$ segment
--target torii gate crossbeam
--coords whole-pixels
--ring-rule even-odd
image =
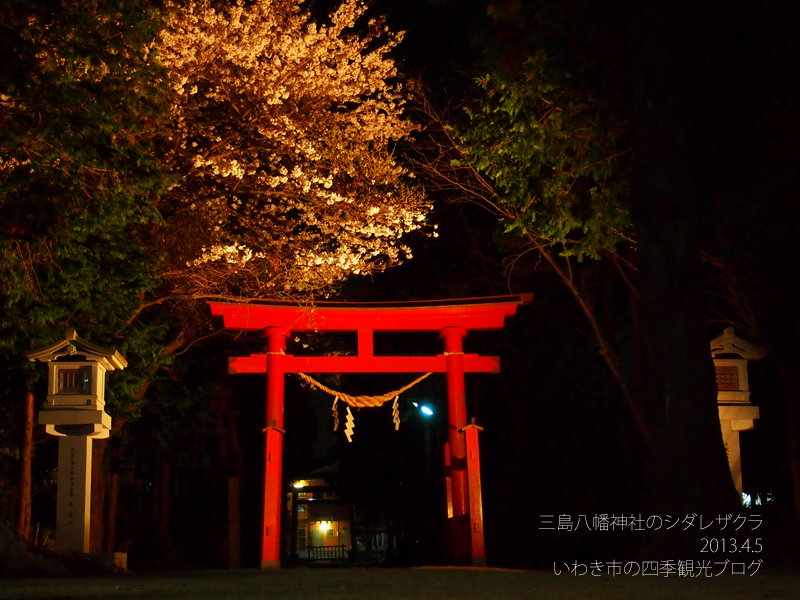
[[[451,554],[456,561],[485,566],[477,427],[467,425],[464,378],[464,372],[499,372],[499,358],[463,353],[463,339],[470,330],[502,329],[506,317],[514,315],[518,306],[531,300],[532,294],[523,295],[421,303],[393,303],[371,304],[320,302],[309,308],[286,303],[263,304],[256,301],[241,303],[209,302],[213,316],[222,316],[226,329],[258,331],[268,340],[268,353],[229,359],[229,373],[267,373],[266,412],[266,454],[262,568],[280,567],[280,528],[282,500],[282,468],[284,381],[286,373],[400,373],[442,372],[447,374],[449,435],[446,451],[450,472],[448,479],[448,515],[452,514]],[[295,331],[302,332],[356,331],[358,335],[358,356],[323,356],[301,357],[285,354],[285,340]],[[437,331],[445,346],[444,354],[433,356],[373,356],[373,331]]]

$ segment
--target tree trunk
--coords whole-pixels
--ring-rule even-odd
[[[800,527],[800,442],[797,438],[796,432],[800,431],[800,411],[798,405],[797,393],[794,389],[790,390],[785,388],[782,396],[784,400],[789,432],[787,436],[788,440],[787,449],[790,474],[794,520],[796,525]]]
[[[716,387],[706,332],[707,323],[700,285],[701,271],[698,252],[691,241],[696,234],[688,224],[666,220],[636,223],[640,242],[639,288],[642,298],[643,367],[646,380],[645,397],[648,405],[651,436],[649,462],[645,476],[648,482],[649,508],[653,515],[686,515],[695,513],[709,516],[736,512],[739,505],[731,477],[722,440],[716,401]],[[650,541],[646,561],[676,556],[669,551],[688,550],[683,543],[696,544],[696,539],[667,540],[665,535],[655,534]]]
[[[106,552],[114,552],[116,547],[116,530],[118,506],[119,473],[118,466],[120,455],[120,446],[116,435],[126,423],[126,419],[114,418],[112,422],[112,427],[108,439],[104,440],[103,450],[101,475],[103,495],[103,509],[96,518],[101,524],[99,530],[102,534],[99,539],[105,540],[103,546]],[[109,494],[106,499],[106,490]],[[143,388],[140,395],[144,394]],[[99,446],[96,440],[94,444]],[[95,517],[93,516],[93,528]]]
[[[157,543],[161,546],[160,550],[162,555],[169,550],[168,546],[170,539],[170,493],[171,471],[170,458],[167,450],[163,449],[161,453],[158,465],[156,527],[156,535]]]
[[[237,569],[241,568],[241,477],[228,477],[228,537],[229,569]],[[296,535],[296,508],[292,507],[295,511],[293,514],[294,535]],[[296,544],[296,538],[293,536],[294,543]]]
[[[357,528],[355,509],[355,505],[351,500],[348,503],[349,529],[350,535],[350,562],[353,563],[357,561],[358,557],[358,548],[357,533],[356,526]],[[310,545],[310,539],[307,538],[307,546]]]
[[[119,475],[117,471],[111,470],[110,477],[109,494],[107,516],[105,532],[106,532],[105,552],[110,553],[115,552],[116,542],[116,523],[118,500]]]
[[[633,121],[635,160],[632,176],[632,215],[637,237],[637,284],[641,299],[640,309],[645,401],[651,435],[648,467],[645,475],[648,486],[649,512],[662,518],[696,514],[707,517],[736,512],[739,504],[728,466],[718,418],[714,373],[708,343],[704,277],[700,254],[700,196],[693,151],[697,124],[693,122],[689,88],[699,81],[691,79],[693,35],[702,30],[695,22],[687,27],[683,20],[689,13],[667,2],[655,0],[642,9],[634,26],[634,53],[640,59],[633,86],[637,91]],[[651,560],[700,557],[697,534],[663,528],[645,532],[641,558]]]
[[[773,332],[768,330],[766,338],[781,381],[782,388],[778,396],[783,405],[786,431],[786,456],[789,470],[790,486],[792,497],[791,501],[795,523],[800,527],[800,442],[797,438],[796,432],[800,431],[800,403],[798,399],[796,380],[797,366],[800,362],[800,356],[794,355],[795,351],[793,347],[781,346],[777,341],[777,337]]]
[[[20,447],[19,468],[19,482],[17,498],[17,515],[15,531],[16,537],[23,546],[27,546],[31,542],[32,526],[32,469],[33,447],[34,409],[34,394],[31,388],[26,390],[24,405],[25,417],[22,442]]]
[[[108,439],[92,439],[92,446],[90,520],[90,552],[99,553],[103,551],[103,545],[105,530],[105,497],[106,483],[104,473],[104,461],[109,440]]]
[[[227,476],[228,494],[227,510],[228,530],[227,540],[228,544],[228,564],[231,569],[241,568],[241,486],[244,463],[242,449],[238,440],[237,427],[238,413],[231,392],[224,379],[216,386],[212,404],[212,408],[216,417],[216,435],[219,454]]]

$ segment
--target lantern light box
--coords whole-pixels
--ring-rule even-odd
[[[58,436],[73,435],[88,435],[97,439],[108,438],[111,422],[110,416],[105,411],[105,371],[126,368],[127,362],[118,351],[103,348],[80,338],[74,330],[69,329],[64,340],[28,354],[29,360],[49,363],[47,406],[40,411],[38,423],[46,425],[47,433]]]

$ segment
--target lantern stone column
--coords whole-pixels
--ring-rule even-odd
[[[282,467],[284,400],[284,382],[285,378],[284,361],[286,339],[289,335],[289,331],[281,327],[268,327],[262,333],[268,340],[266,407],[266,425],[263,431],[266,435],[263,532],[261,568],[280,568],[280,534],[282,497]]]
[[[90,539],[91,472],[92,458],[92,438],[85,435],[59,437],[58,450],[56,534],[56,547],[61,552],[89,553]]]

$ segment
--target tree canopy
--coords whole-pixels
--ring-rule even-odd
[[[9,355],[21,357],[20,343],[37,345],[29,321],[41,325],[44,338],[58,337],[65,322],[102,343],[127,343],[148,358],[138,366],[145,374],[163,353],[166,329],[186,330],[181,301],[215,297],[309,295],[329,290],[348,276],[381,270],[412,256],[401,236],[424,226],[428,205],[421,190],[393,157],[393,144],[415,129],[403,113],[406,97],[390,53],[403,35],[390,33],[381,19],[367,19],[364,2],[346,0],[323,25],[313,22],[297,0],[276,0],[218,5],[210,2],[168,3],[162,11],[145,1],[111,2],[99,0],[88,3],[9,3],[3,10],[6,35],[1,49],[9,67],[1,88],[0,176],[7,341]],[[129,337],[133,331],[148,332],[143,339]]]
[[[460,156],[452,159],[452,167],[472,167],[489,184],[477,198],[504,219],[504,231],[534,236],[548,245],[557,245],[562,256],[599,258],[600,248],[612,249],[630,233],[630,220],[625,205],[625,195],[629,187],[625,172],[626,164],[621,158],[630,151],[625,146],[626,125],[598,108],[595,98],[576,86],[570,73],[553,64],[542,49],[524,59],[517,72],[512,75],[496,68],[476,80],[482,92],[472,105],[467,105],[468,122],[461,126],[454,124],[448,127]]]
[[[401,236],[423,226],[429,205],[392,154],[393,142],[405,138],[415,127],[403,114],[406,96],[389,53],[403,37],[390,32],[380,18],[365,20],[366,5],[359,0],[345,0],[324,25],[312,22],[298,0],[263,0],[220,7],[207,1],[168,5],[171,12],[157,48],[160,62],[168,68],[173,102],[161,142],[169,168],[181,177],[161,199],[160,208],[167,224],[156,247],[168,258],[164,274],[171,294],[195,297],[211,295],[268,296],[317,292],[329,289],[351,274],[366,274],[398,263],[412,255]]]
[[[165,110],[164,68],[143,56],[142,49],[162,26],[160,15],[149,3],[138,0],[111,3],[98,0],[87,2],[14,2],[3,5],[0,49],[5,67],[0,84],[0,269],[3,310],[0,319],[0,348],[5,366],[32,376],[34,371],[22,367],[25,351],[61,337],[66,323],[94,341],[118,347],[135,366],[123,376],[114,378],[115,388],[126,390],[118,398],[131,398],[131,386],[149,371],[147,365],[157,356],[162,327],[157,321],[130,325],[126,322],[145,296],[159,288],[158,261],[139,240],[141,230],[157,225],[161,219],[149,198],[167,188],[169,178],[155,152],[153,134]],[[115,396],[112,390],[109,404],[116,409]]]

